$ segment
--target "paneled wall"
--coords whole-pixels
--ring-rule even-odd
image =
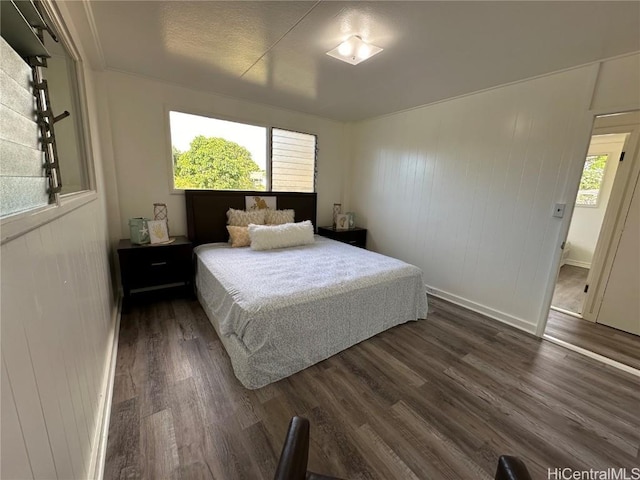
[[[86,119],[90,130],[87,139],[91,152],[86,161],[95,177],[96,192],[85,192],[63,199],[59,206],[51,206],[37,212],[2,220],[3,243],[0,249],[0,357],[0,479],[91,479],[101,470],[98,459],[115,328],[116,308],[110,282],[108,242],[105,197],[99,138],[94,135],[97,125],[97,81],[92,72],[84,68],[87,94]]]
[[[2,457],[0,477],[4,479],[48,478],[75,479],[87,478],[90,459],[95,446],[105,369],[110,351],[113,330],[107,254],[105,248],[105,223],[99,200],[96,200],[1,246],[1,339],[2,361],[1,445]]]
[[[109,225],[122,239],[129,236],[127,223],[129,218],[152,215],[153,202],[162,202],[168,205],[171,234],[186,234],[184,194],[171,194],[170,136],[167,109],[212,116],[234,121],[278,127],[318,135],[317,185],[319,222],[331,222],[331,209],[333,203],[342,201],[344,172],[349,160],[348,139],[344,124],[309,115],[190,89],[122,73],[106,72],[103,76],[108,89],[108,112],[103,110],[102,134],[105,139],[110,137],[118,195],[119,225]]]
[[[369,229],[369,247],[413,263],[423,268],[425,281],[438,294],[533,332],[540,314],[541,303],[560,243],[559,237],[564,219],[552,217],[554,202],[568,202],[565,193],[569,166],[587,150],[578,140],[585,135],[584,119],[591,97],[596,68],[591,66],[543,77],[360,123],[355,126],[354,153],[349,208],[357,212],[359,222]]]

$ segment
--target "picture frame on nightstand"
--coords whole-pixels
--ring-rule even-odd
[[[338,214],[336,217],[336,230],[342,231],[343,230],[348,230],[349,228],[349,215],[347,214]]]
[[[149,232],[150,244],[163,244],[169,242],[169,238],[167,224],[167,220],[149,220],[147,224]]]

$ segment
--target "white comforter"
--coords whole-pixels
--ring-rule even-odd
[[[421,269],[402,261],[317,236],[313,245],[266,251],[254,251],[249,248],[230,248],[228,244],[210,244],[199,246],[195,250],[198,259],[196,283],[201,301],[219,334],[233,339],[237,352],[232,352],[225,341],[236,375],[247,386],[254,388],[297,371],[394,325],[426,317],[427,305]],[[236,358],[239,352],[245,357],[257,356],[254,362]],[[247,368],[257,369],[261,372],[246,372]]]

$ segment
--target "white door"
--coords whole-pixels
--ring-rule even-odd
[[[600,310],[597,319],[597,323],[601,323],[633,334],[640,335],[640,186],[637,181],[635,189],[615,258],[604,294]]]

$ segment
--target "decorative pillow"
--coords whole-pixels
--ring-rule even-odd
[[[241,226],[246,227],[250,224],[254,224],[263,225],[265,222],[265,210],[258,210],[250,211],[238,210],[231,208],[227,212],[227,217],[228,219],[227,224],[231,226]]]
[[[236,226],[226,226],[230,236],[229,242],[233,248],[250,246],[251,241],[249,235],[248,231],[248,227]]]
[[[267,250],[279,248],[311,244],[314,243],[314,231],[312,222],[308,220],[297,223],[290,223],[272,226],[266,225],[249,225],[248,229],[252,250]]]
[[[270,225],[278,225],[288,223],[295,223],[295,211],[291,209],[281,210],[276,210],[266,209],[265,212],[265,224]]]

